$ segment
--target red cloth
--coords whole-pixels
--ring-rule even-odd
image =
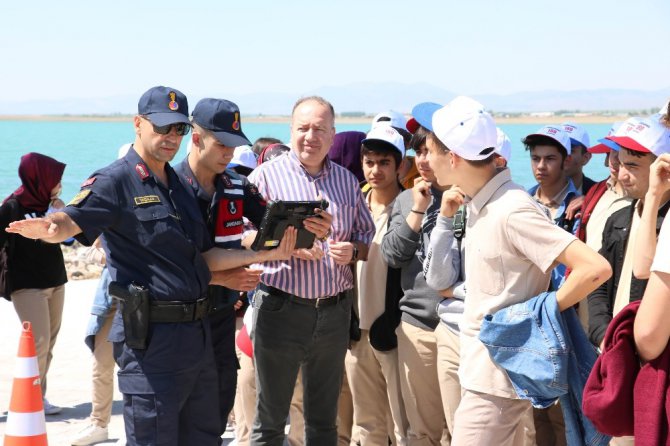
[[[22,156],[18,170],[22,185],[18,188],[8,197],[4,201],[13,196],[26,209],[42,212],[47,211],[51,198],[51,192],[61,181],[64,170],[66,165],[48,156],[32,152]]]
[[[634,341],[633,329],[635,316],[641,301],[635,301],[627,306],[612,320],[607,329],[604,339],[604,349],[594,365],[584,388],[582,408],[585,416],[590,419],[598,431],[611,436],[629,436],[634,434],[634,384],[640,368]]]
[[[663,353],[656,359],[645,364],[640,370],[634,385],[634,394],[635,446],[645,446],[670,445],[668,432],[670,408],[670,398],[668,394],[669,389],[670,349],[666,348]]]
[[[577,236],[582,242],[586,242],[586,226],[597,203],[607,190],[607,179],[594,185],[587,193],[584,198],[581,210],[581,218],[580,225],[578,229]]]
[[[670,348],[666,347],[662,354],[656,359],[641,366],[635,349],[633,325],[641,301],[635,301],[626,306],[611,322],[605,334],[603,352],[596,362],[585,385],[583,396],[583,413],[591,420],[598,431],[613,436],[635,436],[635,446],[649,446],[670,445],[669,425],[670,424]]]

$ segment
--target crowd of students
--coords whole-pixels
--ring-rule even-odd
[[[585,129],[573,123],[545,126],[522,138],[537,184],[527,191],[514,183],[508,167],[513,145],[482,104],[461,95],[446,105],[425,102],[414,106],[410,118],[389,109],[376,115],[368,132],[335,132],[333,106],[320,96],[300,99],[292,111],[290,143],[263,137],[252,146],[241,129],[239,110],[232,102],[207,98],[196,105],[189,123],[194,128],[187,156],[175,170],[192,190],[216,246],[236,250],[251,246],[268,200],[329,200],[329,207],[304,225],[316,237],[313,246],[269,259],[248,256],[239,268],[212,268],[209,316],[218,376],[218,436],[228,420],[234,425],[238,445],[282,445],[288,413],[291,425],[289,445],[589,445],[662,444],[668,441],[667,382],[670,280],[666,250],[655,248],[670,236],[664,217],[670,205],[670,132],[667,109],[648,117],[634,117],[616,124],[594,145]],[[95,406],[90,425],[72,443],[82,445],[107,440],[110,397]],[[610,177],[593,181],[581,171],[594,154],[604,154]],[[89,344],[108,370],[112,353],[99,335]],[[106,337],[112,323],[109,298],[106,327],[101,333]],[[128,444],[143,444],[127,426]],[[194,444],[186,436],[164,444]],[[226,290],[213,299],[212,288]]]

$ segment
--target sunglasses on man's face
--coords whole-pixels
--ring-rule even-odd
[[[171,132],[173,127],[175,128],[177,135],[181,136],[185,136],[190,132],[191,126],[188,124],[182,123],[170,124],[162,126],[158,126],[153,123],[149,118],[142,117],[151,123],[153,127],[153,131],[158,134],[162,135],[166,135]]]

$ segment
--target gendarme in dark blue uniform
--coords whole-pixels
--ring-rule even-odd
[[[215,246],[226,249],[240,249],[244,228],[243,216],[259,227],[265,211],[266,203],[256,187],[243,176],[229,169],[217,175],[214,181],[215,189],[212,197],[199,183],[189,164],[188,157],[175,166],[175,170],[193,190],[207,227],[210,240],[214,241]],[[233,305],[240,297],[239,291],[212,285],[209,291],[213,306],[210,318],[213,345],[219,378],[219,413],[221,420],[221,434],[225,429],[226,421],[234,403],[237,379],[237,370],[239,366],[235,350],[235,327],[236,315]],[[195,123],[213,133],[219,142],[231,148],[241,144],[250,144],[241,129],[239,108],[233,103],[225,100],[205,98],[198,103],[193,111],[193,119]]]
[[[98,171],[82,185],[82,190],[64,210],[83,231],[76,238],[88,246],[104,231],[103,243],[112,280],[124,285],[135,283],[148,289],[152,307],[172,302],[179,308],[192,311],[178,322],[150,322],[145,349],[132,349],[125,343],[124,327],[120,312],[116,314],[109,337],[114,344],[114,357],[120,368],[118,375],[119,388],[124,395],[124,416],[128,445],[219,445],[219,418],[211,415],[211,409],[219,404],[217,394],[210,390],[216,386],[217,378],[207,312],[199,311],[193,303],[206,296],[211,274],[201,254],[212,246],[202,217],[192,195],[169,165],[165,164],[168,185],[162,184],[132,147],[125,157]],[[156,96],[164,95],[165,109],[173,110],[175,100],[182,114],[188,115],[187,99],[176,90],[157,87],[148,91],[140,101],[140,115],[146,114]],[[150,93],[155,95],[143,109],[143,99]]]
[[[243,225],[243,215],[256,225],[260,225],[266,204],[255,187],[244,177],[229,170],[217,176],[215,194],[212,198],[199,186],[188,164],[188,158],[175,167],[175,170],[192,184],[205,217],[209,233],[216,246],[228,249],[241,248]],[[235,329],[236,313],[233,305],[240,297],[240,292],[223,287],[213,285],[209,288],[214,307],[210,317],[213,345],[219,378],[219,398],[222,433],[225,428],[225,423],[234,404],[237,379],[237,370],[239,366],[235,350]]]

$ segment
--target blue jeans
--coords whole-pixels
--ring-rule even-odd
[[[266,445],[281,446],[284,440],[284,430],[298,371],[302,368],[304,396],[305,446],[337,446],[337,428],[336,424],[338,400],[343,377],[344,358],[348,347],[351,299],[348,295],[332,305],[315,307],[299,303],[287,296],[275,295],[259,289],[254,296],[254,322],[253,341],[257,388],[257,412],[250,443],[254,446]]]

